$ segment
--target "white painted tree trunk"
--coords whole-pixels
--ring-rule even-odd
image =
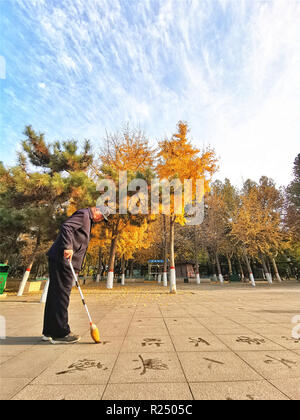
[[[200,275],[198,272],[196,275],[196,282],[199,286],[201,283]]]
[[[124,286],[125,284],[125,273],[123,273],[121,277],[121,285]]]
[[[31,271],[31,267],[27,268],[24,274],[20,285],[19,288],[17,296],[22,296],[28,279]]]
[[[254,278],[252,271],[251,265],[248,257],[246,253],[244,256],[247,267],[249,274],[249,278],[252,285],[254,287],[256,286]]]
[[[282,281],[282,280],[278,271],[277,265],[275,259],[276,258],[272,258],[272,262],[275,274],[275,276],[277,280],[277,281],[281,283]]]
[[[271,273],[266,273],[266,277],[269,284],[273,284],[272,277]]]
[[[113,289],[113,288],[114,272],[113,271],[109,271],[107,277],[107,289]]]
[[[40,301],[40,303],[45,303],[46,301],[49,287],[49,283],[50,281],[48,277],[48,280],[47,280],[45,285],[43,291]]]
[[[265,273],[266,278],[269,284],[272,284],[272,277],[270,273],[269,272],[267,265],[265,261],[265,259],[263,255],[261,255],[261,260],[263,268],[263,269]]]
[[[173,267],[171,267],[170,270],[170,293],[171,293],[175,294],[176,292],[176,269]]]
[[[224,282],[224,279],[222,273],[220,264],[218,254],[216,251],[216,255],[215,255],[217,267],[218,273],[218,277],[221,284],[225,283]]]
[[[158,274],[158,283],[162,283],[161,282],[162,275],[160,274]]]
[[[99,283],[100,281],[100,274],[97,274],[96,279],[96,283]]]
[[[175,238],[175,217],[171,215],[170,220],[170,293],[175,294],[177,293],[176,286],[176,279],[175,258],[174,246]]]
[[[250,276],[250,281],[253,287],[257,286],[256,285],[253,274],[254,273],[250,273],[249,278]]]
[[[167,287],[167,272],[164,272],[163,275],[163,286],[166,287]]]

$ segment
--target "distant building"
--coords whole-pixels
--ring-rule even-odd
[[[175,266],[176,270],[176,277],[179,278],[195,278],[194,264],[190,262],[180,262],[175,264],[177,265]]]

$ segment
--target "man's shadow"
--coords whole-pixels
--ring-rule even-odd
[[[29,345],[27,346],[38,344],[47,344],[47,342],[42,341],[41,336],[28,337],[18,336],[12,337],[14,336],[9,336],[5,338],[0,340],[0,346],[15,346],[22,345],[24,346]]]
[[[24,337],[20,336],[16,337],[10,336],[12,337],[8,337],[0,339],[0,347],[3,346],[19,346],[17,345],[23,346],[44,345],[48,345],[51,343],[48,341],[43,341],[41,337],[42,336]],[[92,344],[95,345],[95,343],[91,340],[86,340],[84,339],[75,344],[77,345],[88,345]],[[102,342],[99,344],[106,344],[106,342]],[[56,346],[59,347],[59,345]]]

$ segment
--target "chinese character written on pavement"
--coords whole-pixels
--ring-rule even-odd
[[[208,346],[210,346],[210,344],[205,340],[201,338],[189,338],[190,342],[190,343],[194,343],[195,347],[199,347],[200,342],[201,343],[204,344]]]
[[[145,359],[145,361],[141,355],[139,355],[139,359],[141,360],[134,360],[132,361],[137,362],[141,361],[142,362],[142,366],[133,369],[136,370],[140,370],[141,368],[142,372],[139,374],[142,375],[146,374],[147,370],[168,370],[168,366],[160,360],[158,359]]]
[[[105,366],[100,362],[97,362],[93,360],[86,359],[82,359],[77,362],[74,363],[69,366],[68,366],[67,370],[58,372],[55,374],[60,375],[69,373],[73,373],[79,371],[84,371],[88,369],[93,368],[101,369]],[[106,370],[108,369],[107,367],[102,370]]]
[[[297,344],[299,343],[300,345],[300,339],[296,339],[291,337],[282,336],[281,338],[287,340],[285,341],[290,341],[296,344]]]
[[[208,367],[211,371],[213,364],[224,365],[224,363],[222,362],[207,358],[202,358],[205,360],[209,362]]]
[[[296,362],[287,360],[282,358],[280,359],[267,355],[265,356],[269,358],[263,362],[269,364],[276,362],[278,362],[284,365],[290,369],[292,369],[292,366],[289,365],[294,365],[298,364]]]
[[[243,343],[248,343],[249,345],[253,344],[260,345],[266,342],[264,341],[266,340],[257,338],[252,338],[244,336],[242,336],[237,338],[236,342]]]
[[[164,344],[161,339],[149,338],[144,338],[141,344],[142,344],[143,348],[144,347],[148,345],[150,346],[152,345],[156,345],[156,347],[160,347],[163,343]]]

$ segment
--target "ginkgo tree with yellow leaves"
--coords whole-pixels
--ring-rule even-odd
[[[161,182],[165,180],[173,185],[174,189],[171,193],[173,199],[168,207],[167,212],[169,213],[170,227],[170,246],[169,250],[170,258],[170,293],[176,293],[176,276],[174,246],[174,232],[175,222],[183,225],[186,223],[185,212],[186,205],[192,203],[176,203],[176,198],[181,196],[179,189],[184,187],[186,180],[193,181],[190,198],[191,202],[194,202],[196,197],[196,188],[197,180],[202,180],[203,188],[203,194],[209,190],[209,183],[212,176],[217,170],[217,161],[215,153],[212,149],[208,148],[202,151],[191,144],[187,137],[189,131],[188,124],[180,120],[177,125],[177,132],[169,139],[159,142],[159,150],[157,155],[158,161],[156,170]]]
[[[145,231],[146,223],[154,219],[148,211],[148,199],[145,207],[146,197],[139,193],[130,189],[130,185],[136,181],[150,185],[153,177],[153,152],[145,135],[139,130],[131,130],[128,126],[119,132],[112,134],[107,134],[104,146],[100,154],[98,164],[95,170],[96,174],[100,180],[111,181],[109,185],[113,185],[112,197],[108,199],[108,206],[113,202],[114,211],[110,218],[108,224],[110,239],[110,245],[108,269],[107,284],[107,288],[113,288],[115,258],[118,251],[122,258],[126,258],[125,253],[132,254],[133,248],[137,249],[141,244],[141,236]],[[122,249],[128,247],[128,251],[120,249],[120,240],[123,245]],[[128,208],[133,208],[137,211],[127,212]],[[129,245],[125,245],[125,238]],[[136,196],[137,200],[132,202]]]
[[[249,181],[245,182],[241,198],[241,205],[238,211],[237,217],[232,225],[231,236],[235,241],[238,247],[242,249],[252,284],[255,285],[253,274],[250,263],[249,258],[260,261],[262,265],[267,279],[270,284],[272,283],[272,277],[266,263],[266,257],[270,257],[274,266],[277,280],[280,281],[274,256],[285,248],[286,244],[285,233],[282,228],[281,223],[281,213],[282,199],[280,193],[275,187],[274,182],[266,177],[261,177],[259,184]]]
[[[125,262],[129,260],[134,259],[134,254],[135,254],[142,250],[148,249],[154,244],[155,238],[153,232],[150,228],[151,224],[149,225],[148,221],[145,218],[139,226],[135,226],[129,223],[120,233],[117,245],[117,255],[121,258],[122,262],[121,273],[121,285],[125,285]]]

